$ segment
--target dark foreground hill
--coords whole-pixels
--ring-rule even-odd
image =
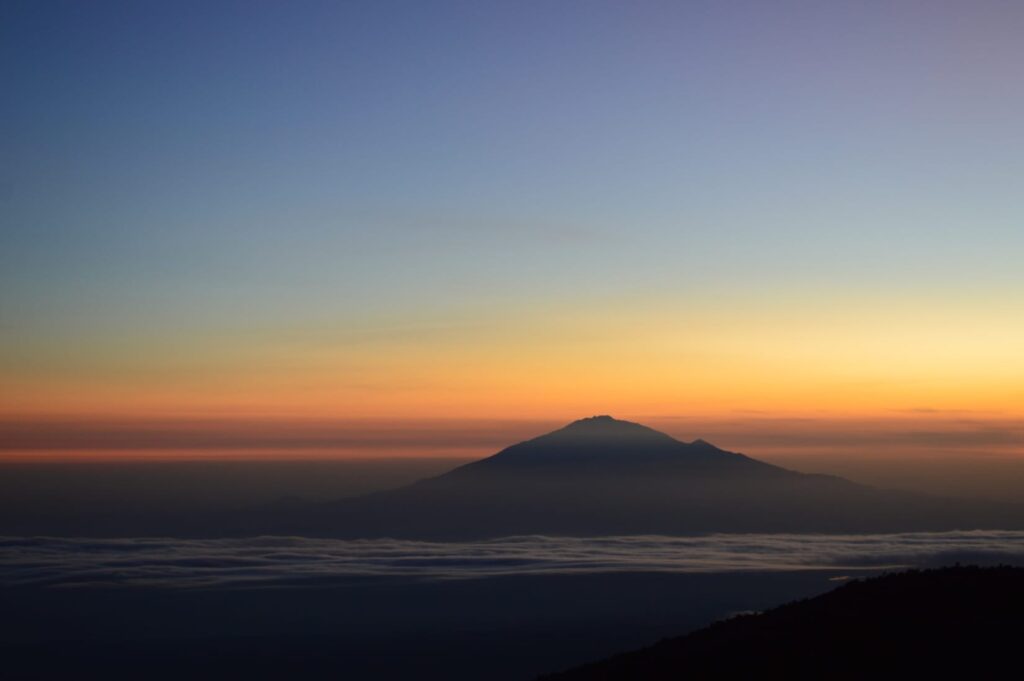
[[[238,532],[354,537],[384,536],[431,539],[467,539],[532,534],[587,536],[729,532],[803,532],[846,533],[993,528],[1012,529],[1024,525],[1024,513],[1007,505],[945,501],[919,495],[881,491],[831,476],[798,473],[715,447],[705,441],[683,442],[639,424],[601,416],[576,421],[559,430],[510,447],[490,457],[402,488],[328,504],[280,505],[245,519]]]
[[[994,678],[1015,673],[1020,663],[1019,643],[1024,632],[1024,568],[957,567],[907,572],[848,583],[829,593],[758,614],[735,617],[679,638],[665,639],[651,647],[564,672],[543,677],[544,681],[604,681],[736,678],[801,678],[860,679],[902,676],[909,678],[948,678],[955,674],[970,678]]]

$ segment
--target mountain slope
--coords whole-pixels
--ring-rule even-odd
[[[948,677],[957,672],[976,678],[996,678],[1019,663],[1020,612],[1024,606],[1024,568],[959,567],[909,572],[852,582],[822,596],[785,605],[761,614],[736,617],[679,638],[665,639],[652,647],[542,678],[546,681],[655,681],[685,678],[812,678],[855,679],[896,677],[902,671],[908,678]]]

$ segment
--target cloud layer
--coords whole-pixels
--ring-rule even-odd
[[[406,455],[444,452],[470,457],[487,456],[506,446],[566,425],[566,420],[449,419],[296,419],[262,416],[258,418],[6,418],[0,417],[0,452],[47,452],[96,450],[138,454],[148,450],[201,451],[210,456],[221,451],[313,451],[331,452],[336,456],[388,452]],[[840,451],[899,453],[917,452],[1020,453],[1024,439],[1024,419],[988,412],[943,412],[928,407],[894,412],[873,418],[798,418],[746,412],[731,418],[704,418],[663,415],[624,415],[688,441],[699,437],[728,448],[756,455],[771,452],[826,453]]]
[[[0,585],[77,586],[130,585],[176,588],[298,586],[378,578],[419,579],[471,579],[515,575],[543,575],[622,572],[716,572],[830,569],[850,571],[970,562],[1024,564],[1024,532],[998,531],[869,535],[713,535],[701,537],[644,536],[587,538],[531,536],[462,543],[421,542],[389,539],[339,540],[286,537],[204,540],[148,538],[112,539],[0,538]]]

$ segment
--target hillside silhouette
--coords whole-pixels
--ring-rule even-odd
[[[945,678],[958,673],[970,678],[994,678],[1019,665],[1019,642],[1022,631],[1021,612],[1024,607],[1024,568],[1010,567],[983,568],[958,566],[926,571],[913,571],[850,582],[822,596],[785,605],[760,614],[745,615],[722,621],[682,637],[666,639],[648,648],[541,678],[545,681],[603,681],[750,678],[812,678],[855,679],[904,676],[911,678]]]
[[[728,532],[808,532],[841,533],[992,528],[1009,529],[1024,525],[1021,509],[993,503],[958,502],[905,493],[878,490],[832,476],[799,473],[724,450],[702,440],[683,442],[650,428],[604,415],[578,420],[558,430],[509,447],[492,456],[402,488],[326,504],[279,505],[248,518],[238,532],[303,534],[352,538],[382,536],[431,539],[470,539],[527,534],[586,536]]]

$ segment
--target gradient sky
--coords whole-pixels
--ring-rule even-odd
[[[158,419],[186,428],[198,418],[239,419],[314,419],[523,419],[563,421],[595,413],[731,421],[749,414],[782,419],[941,419],[947,413],[1019,428],[1024,411],[1024,5],[1013,2],[138,2],[31,2],[0,6],[0,419],[8,424]]]

